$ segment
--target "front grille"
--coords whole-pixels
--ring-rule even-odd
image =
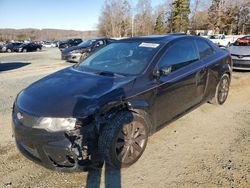
[[[246,57],[250,57],[250,55],[243,55],[235,54],[231,54],[231,56],[239,57],[243,58]]]
[[[233,66],[236,67],[246,68],[250,68],[250,60],[237,60],[233,59]]]

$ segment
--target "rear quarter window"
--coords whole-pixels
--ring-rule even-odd
[[[208,57],[214,54],[214,50],[206,41],[202,40],[198,40],[200,39],[196,40],[196,43],[200,58],[201,59],[207,58]]]

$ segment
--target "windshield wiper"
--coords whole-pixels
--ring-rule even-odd
[[[106,76],[111,76],[120,77],[124,77],[125,75],[118,73],[111,72],[105,71],[98,71],[94,73],[97,73],[95,74]]]

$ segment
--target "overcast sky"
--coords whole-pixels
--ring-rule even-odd
[[[18,29],[23,28],[36,28],[40,29],[45,28],[68,29],[81,30],[91,30],[96,29],[97,24],[98,20],[104,0],[0,0],[0,28],[14,28]],[[160,3],[165,1],[161,0],[152,0],[152,6],[154,7]],[[130,0],[131,4],[136,4],[137,0]]]

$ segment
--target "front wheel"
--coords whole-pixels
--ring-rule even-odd
[[[27,52],[27,49],[23,49],[23,52]]]
[[[216,92],[214,98],[209,102],[211,103],[219,105],[222,105],[226,100],[228,96],[230,83],[230,79],[228,74],[224,74],[221,78],[216,88]]]
[[[147,143],[148,135],[148,130],[147,125],[143,117],[137,114],[127,111],[119,112],[113,120],[108,124],[104,126],[102,130],[99,138],[98,149],[104,161],[109,165],[114,168],[128,167],[137,161],[140,157],[144,151]]]

